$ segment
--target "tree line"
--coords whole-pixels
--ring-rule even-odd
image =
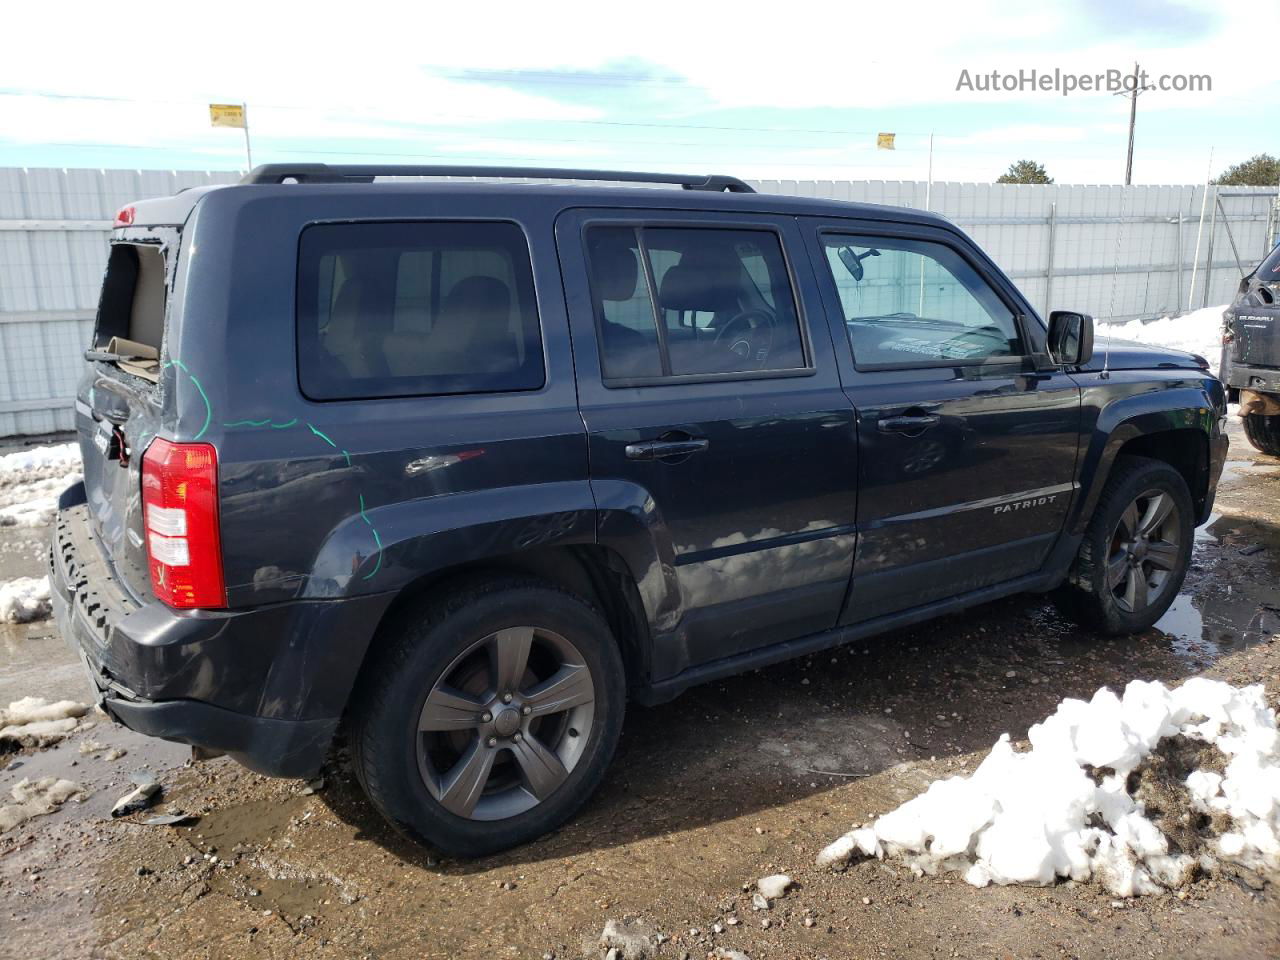
[[[1215,185],[1240,186],[1264,186],[1275,187],[1280,181],[1280,159],[1266,153],[1261,153],[1247,160],[1229,167],[1217,178],[1212,181]],[[1045,166],[1032,160],[1024,159],[1012,163],[1006,172],[997,177],[995,182],[1002,184],[1054,184],[1054,178],[1049,175]]]

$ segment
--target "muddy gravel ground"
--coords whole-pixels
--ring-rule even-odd
[[[101,718],[55,748],[0,756],[0,792],[27,776],[57,774],[84,784],[88,797],[0,836],[0,955],[4,957],[599,958],[599,934],[608,920],[639,922],[664,938],[655,956],[702,958],[722,947],[760,958],[983,957],[1280,957],[1280,901],[1275,886],[1251,875],[1199,880],[1181,893],[1120,902],[1092,884],[974,889],[955,876],[917,879],[901,866],[871,861],[839,874],[813,866],[816,852],[846,830],[909,799],[936,777],[973,769],[1003,731],[1019,738],[1062,699],[1140,678],[1174,682],[1199,674],[1280,691],[1280,461],[1254,455],[1233,424],[1233,444],[1214,519],[1199,532],[1194,566],[1183,594],[1157,630],[1126,639],[1102,639],[1060,621],[1042,597],[1016,598],[694,691],[660,709],[630,708],[621,745],[603,788],[579,816],[558,832],[521,849],[470,863],[441,859],[392,833],[364,800],[339,754],[320,789],[259,777],[224,759],[192,765],[184,748],[141,738]],[[50,621],[0,629],[0,702],[26,695],[85,699],[87,684]],[[108,817],[110,806],[143,766],[166,784],[158,810],[198,815],[190,826],[152,826]],[[42,532],[0,529],[0,579],[39,572]],[[754,910],[745,885],[776,871],[790,873],[797,885],[767,911]],[[88,740],[128,751],[116,761],[79,752]]]

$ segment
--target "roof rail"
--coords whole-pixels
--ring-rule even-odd
[[[718,192],[755,193],[754,189],[739,178],[724,175],[692,176],[672,174],[562,168],[538,168],[490,166],[344,164],[334,165],[319,163],[277,163],[257,166],[241,180],[242,184],[277,184],[289,179],[301,183],[348,183],[371,182],[377,177],[460,177],[577,180],[672,184],[686,189]]]

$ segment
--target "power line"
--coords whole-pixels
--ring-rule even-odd
[[[591,86],[628,85],[694,86],[687,78],[676,76],[655,76],[651,74],[593,73],[581,71],[549,71],[498,69],[481,69],[453,71],[432,70],[429,75],[467,82],[515,81],[521,83],[565,83]]]
[[[500,151],[488,154],[442,153],[350,150],[330,150],[301,147],[294,150],[272,149],[271,153],[288,153],[291,159],[296,160],[313,155],[317,156],[421,159],[490,161],[496,158],[545,165],[550,158],[546,156],[534,157],[516,157]],[[227,154],[240,152],[199,146],[182,146],[121,143],[68,142],[49,142],[31,146],[100,149],[128,149],[206,154]],[[829,162],[773,160],[772,165],[786,167],[816,167],[837,169],[843,167],[864,166],[860,164],[841,163],[837,159]],[[681,157],[677,163],[696,163],[719,164],[726,162],[724,157],[714,159]],[[259,151],[266,138],[258,137]],[[753,161],[758,164],[766,161]]]
[[[814,128],[673,123],[650,121],[630,121],[570,118],[540,119],[516,121],[599,126],[700,130],[720,132],[774,133],[787,135],[802,134],[837,136],[874,136],[884,129]],[[181,99],[128,97],[104,95],[76,94],[9,88],[0,90],[0,96],[41,98],[46,99],[182,105],[205,105],[210,99],[185,98]],[[305,111],[318,108],[300,104],[277,104],[252,102],[255,109]],[[475,124],[475,116],[441,114],[423,114],[424,118]],[[928,137],[932,131],[915,131],[896,128],[897,135]],[[421,127],[427,124],[387,120],[400,126]]]
[[[494,130],[496,121],[478,127],[473,117],[453,117],[467,126],[461,134],[481,141],[489,139],[565,145],[602,145],[615,150],[661,147],[784,150],[789,146],[775,143],[734,141],[722,144],[683,140],[633,140],[607,141],[582,137],[551,137]],[[796,135],[811,135],[847,138],[869,136],[880,131],[847,129],[753,126],[594,119],[557,119],[541,121],[518,120],[513,123],[571,124],[600,127]],[[274,153],[288,152],[293,158],[300,154],[385,158],[484,159],[499,158],[521,162],[546,163],[549,157],[515,157],[499,149],[489,154],[478,154],[343,150],[322,150],[302,147],[273,149]],[[147,98],[9,88],[0,90],[0,97],[30,97],[55,100],[192,106],[207,103],[204,99]],[[126,143],[60,142],[41,145],[67,148],[128,149],[196,153],[216,152],[201,146],[132,144]],[[867,162],[813,161],[774,158],[752,161],[776,166],[833,169],[868,166]],[[968,160],[1004,160],[1009,150],[975,151],[966,147],[951,148]],[[399,130],[427,130],[438,136],[442,131],[428,123],[381,119],[388,127]],[[833,150],[870,149],[869,145],[839,143],[791,146],[792,150],[810,150],[824,147]],[[302,111],[318,109],[296,104],[255,104],[255,109]],[[672,162],[720,165],[734,160],[722,156],[716,159],[678,158]],[[898,154],[925,154],[926,147],[905,147],[893,151]],[[284,141],[291,138],[282,136],[266,137],[259,133],[260,141]],[[899,131],[900,136],[917,136],[912,131]],[[449,115],[434,115],[437,121],[449,119]]]
[[[513,156],[501,150],[487,153],[375,151],[313,148],[308,146],[271,146],[260,148],[275,155],[287,155],[292,161],[307,155],[413,158],[423,159],[490,160],[496,158],[545,164],[554,158],[545,154],[541,156]],[[21,145],[34,148],[49,147],[106,149],[126,149],[213,154],[230,154],[239,152],[199,143],[184,144],[151,144],[60,141]],[[753,164],[768,163],[775,166],[839,168],[873,166],[874,162],[842,162],[839,157],[827,161],[791,160],[781,157],[746,161]],[[704,157],[688,157],[682,155],[673,159],[673,164],[700,163],[720,165],[734,162],[732,156]],[[964,151],[957,155],[967,160],[1008,159],[1008,151]],[[633,141],[604,145],[619,148],[631,146],[662,146],[658,143]],[[1074,160],[1102,161],[1103,153],[1090,155],[1075,155]],[[256,143],[267,144],[284,139],[259,135],[254,138]],[[549,143],[577,143],[600,144],[595,140],[563,141],[548,139]],[[893,153],[927,153],[925,149],[899,150]],[[876,150],[875,155],[885,162],[889,159]],[[728,144],[724,149],[731,152],[738,145]],[[714,147],[714,144],[696,144],[705,147]],[[507,139],[518,141],[520,137],[514,136]]]

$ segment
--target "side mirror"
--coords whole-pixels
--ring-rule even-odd
[[[1088,363],[1092,359],[1094,344],[1094,319],[1090,315],[1068,311],[1052,311],[1049,317],[1048,340],[1048,351],[1055,364],[1066,366],[1076,366]]]

